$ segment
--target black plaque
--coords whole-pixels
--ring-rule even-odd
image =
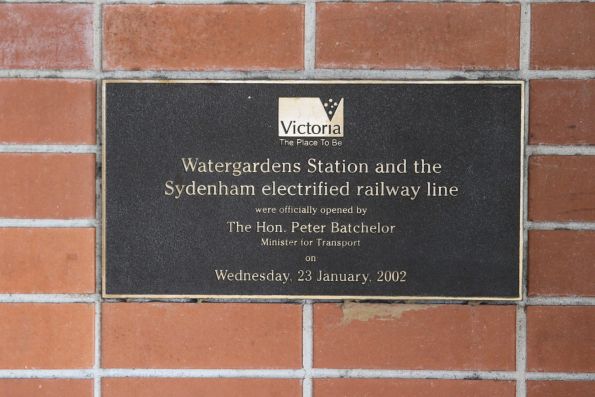
[[[103,293],[105,297],[160,297],[370,299],[411,299],[512,300],[520,298],[521,260],[521,176],[523,153],[523,83],[515,81],[103,81]]]

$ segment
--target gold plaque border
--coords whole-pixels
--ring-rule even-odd
[[[102,96],[101,123],[102,160],[101,201],[102,223],[101,233],[102,273],[101,292],[102,298],[125,299],[213,299],[248,300],[285,300],[289,301],[312,300],[323,300],[327,301],[344,300],[428,301],[521,301],[523,293],[522,287],[524,248],[524,195],[525,131],[525,82],[521,80],[206,80],[200,79],[194,80],[130,79],[103,79],[101,89]],[[519,85],[521,89],[520,162],[520,204],[518,282],[518,296],[514,297],[438,296],[370,296],[348,295],[203,295],[199,294],[183,295],[133,294],[106,294],[106,274],[107,270],[106,251],[106,127],[106,84],[130,83],[143,84],[147,83],[172,84],[339,84],[426,84],[431,85],[450,84],[467,85],[471,84],[488,85]]]

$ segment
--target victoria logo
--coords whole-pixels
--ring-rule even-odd
[[[332,97],[327,98],[305,97],[280,97],[278,104],[278,135],[281,137],[325,137],[340,138],[344,136],[344,99]]]

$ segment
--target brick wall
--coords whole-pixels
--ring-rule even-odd
[[[591,2],[435,2],[387,2],[241,1],[234,5],[200,0],[178,0],[151,6],[152,0],[33,1],[0,3],[0,396],[20,397],[295,396],[421,396],[585,397],[595,395],[595,63],[595,4]],[[130,302],[100,299],[100,146],[97,139],[100,108],[97,86],[102,78],[291,78],[337,78],[430,79],[467,78],[524,79],[527,85],[527,157],[525,173],[526,235],[525,298],[518,304],[381,304],[298,302]]]

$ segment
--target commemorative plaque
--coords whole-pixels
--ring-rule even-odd
[[[193,297],[197,298],[514,300],[520,298],[521,262],[521,179],[523,155],[523,83],[518,81],[124,81],[103,81],[103,293],[105,297]]]

